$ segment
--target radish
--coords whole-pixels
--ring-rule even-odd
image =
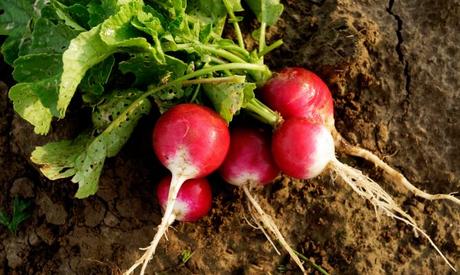
[[[413,185],[399,172],[384,162],[377,156],[371,152],[362,148],[349,144],[338,132],[334,125],[333,100],[330,91],[325,83],[314,73],[303,68],[297,67],[284,69],[267,82],[261,90],[260,95],[261,99],[271,108],[280,113],[283,118],[287,119],[291,117],[303,117],[315,123],[324,124],[331,132],[338,147],[338,149],[349,155],[360,157],[366,159],[385,171],[394,183],[402,185],[417,196],[430,200],[445,199],[450,200],[460,205],[460,199],[448,194],[429,194],[419,189]]]
[[[208,175],[218,168],[224,160],[228,150],[230,142],[230,137],[227,125],[223,119],[216,113],[210,109],[201,105],[195,104],[180,104],[171,108],[160,117],[155,126],[153,132],[153,146],[155,153],[162,164],[170,170],[172,177],[163,217],[156,234],[150,245],[144,254],[125,274],[129,274],[133,272],[138,265],[143,264],[140,274],[144,274],[147,265],[153,254],[161,238],[169,227],[175,220],[174,209],[178,193],[182,185],[186,180],[204,177]]]
[[[191,179],[184,182],[178,193],[175,205],[173,210],[172,219],[185,222],[194,222],[206,215],[210,210],[212,203],[212,197],[211,188],[206,178],[200,178],[198,179]],[[164,212],[167,206],[168,197],[171,180],[171,176],[167,176],[161,180],[157,187],[156,192],[158,201]]]
[[[315,123],[325,124],[333,127],[334,123],[333,108],[333,100],[330,92],[326,84],[314,73],[305,69],[297,67],[286,68],[269,80],[262,88],[260,94],[261,100],[271,108],[277,111],[286,119],[290,117],[304,117]]]
[[[286,241],[273,220],[269,215],[265,213],[255,198],[250,192],[250,188],[261,187],[270,183],[279,175],[279,169],[274,162],[270,149],[271,144],[269,139],[263,131],[252,128],[241,127],[232,129],[230,148],[225,160],[219,170],[222,177],[229,183],[242,188],[249,201],[248,206],[252,216],[258,225],[262,222],[263,226],[280,242],[303,272],[305,271],[301,261]],[[276,250],[279,253],[269,236],[262,226],[258,226]],[[253,213],[251,206],[255,209],[256,213]]]
[[[334,141],[332,135],[325,125],[312,123],[308,119],[292,117],[284,121],[284,123],[277,128],[273,136],[272,145],[272,150],[275,161],[282,171],[288,175],[300,179],[309,179],[315,177],[327,168],[331,170],[336,174],[356,192],[361,196],[369,200],[374,206],[376,210],[379,209],[389,216],[402,221],[407,224],[413,227],[415,233],[419,232],[428,239],[430,243],[452,269],[455,269],[425,232],[419,228],[414,219],[402,210],[390,196],[378,184],[358,170],[340,162],[335,156],[334,149]]]

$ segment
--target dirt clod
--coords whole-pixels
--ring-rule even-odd
[[[66,223],[67,217],[67,212],[62,204],[53,202],[49,196],[45,193],[41,193],[38,198],[36,202],[39,210],[39,214],[45,216],[48,223],[56,225],[62,225]]]
[[[26,242],[24,240],[20,239],[14,239],[5,243],[6,258],[8,262],[8,266],[13,269],[20,267],[24,262],[26,259],[29,252],[28,246]]]
[[[11,196],[19,196],[25,198],[30,198],[34,197],[35,192],[34,191],[34,182],[30,179],[26,177],[22,177],[20,178],[19,178],[14,181],[10,191],[11,192]]]

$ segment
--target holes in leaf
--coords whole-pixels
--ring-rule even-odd
[[[4,14],[4,10],[0,9],[0,16]]]

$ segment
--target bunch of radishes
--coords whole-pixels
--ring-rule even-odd
[[[253,187],[266,185],[274,180],[281,172],[288,176],[299,179],[309,179],[317,176],[326,169],[331,170],[359,194],[370,201],[375,208],[394,218],[404,222],[426,237],[452,269],[454,268],[439,250],[426,233],[417,226],[415,220],[401,209],[395,202],[379,185],[356,169],[340,162],[335,155],[335,146],[346,153],[368,159],[385,170],[396,183],[401,183],[416,194],[428,199],[448,199],[459,203],[458,199],[450,195],[430,195],[414,187],[398,172],[390,167],[369,151],[350,145],[343,140],[334,127],[333,102],[331,94],[325,83],[313,73],[301,68],[287,68],[277,74],[260,89],[259,95],[263,102],[281,115],[282,119],[276,119],[272,137],[258,127],[234,127],[230,132],[227,124],[217,113],[205,106],[194,104],[181,104],[175,106],[161,116],[155,126],[153,133],[153,148],[161,163],[170,170],[172,176],[161,181],[157,188],[158,199],[164,211],[164,215],[154,238],[144,255],[125,273],[130,274],[141,264],[143,273],[159,242],[167,229],[175,220],[186,221],[194,221],[207,214],[211,206],[211,193],[209,184],[204,177],[218,169],[222,177],[228,182],[242,188],[248,199],[249,210],[255,221],[270,240],[270,236],[274,237],[287,251],[303,272],[302,264],[295,252],[287,243],[270,216],[265,213],[251,193]]]

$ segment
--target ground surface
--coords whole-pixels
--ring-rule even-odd
[[[375,152],[406,175],[416,186],[431,192],[447,192],[460,190],[460,51],[460,36],[459,32],[460,2],[431,0],[415,1],[327,0],[320,6],[307,1],[288,0],[282,21],[271,33],[284,39],[285,45],[267,60],[274,69],[289,65],[305,66],[319,73],[331,87],[336,105],[336,126],[349,141]],[[141,254],[137,248],[147,245],[154,233],[153,229],[160,221],[160,210],[153,197],[153,184],[163,172],[153,158],[143,153],[150,151],[149,135],[153,118],[144,118],[133,137],[120,154],[106,163],[97,195],[83,201],[72,198],[76,187],[68,181],[50,182],[43,178],[29,162],[28,157],[34,146],[56,138],[74,136],[85,124],[85,115],[73,110],[67,120],[54,127],[61,130],[46,137],[36,137],[31,132],[31,128],[14,114],[7,98],[6,89],[2,86],[0,96],[0,206],[8,206],[15,195],[33,200],[33,214],[14,237],[0,227],[0,274],[110,274],[126,268]],[[355,194],[340,181],[333,183],[330,174],[318,179],[304,182],[279,181],[261,194],[263,207],[273,215],[288,240],[299,251],[333,274],[449,274],[448,267],[423,238],[416,238],[409,227],[383,216],[378,220],[371,205]],[[175,224],[175,230],[170,230],[168,243],[162,242],[149,268],[163,274],[277,274],[283,272],[298,274],[297,270],[285,255],[278,256],[261,233],[248,226],[244,220],[243,194],[214,178],[215,200],[211,214],[196,224]],[[381,172],[362,160],[341,156],[341,160],[361,169],[383,185],[429,234],[456,267],[460,269],[460,207],[447,202],[429,202],[414,197],[403,189],[386,182]],[[193,256],[185,265],[181,265],[180,256],[184,250],[194,251]],[[7,67],[1,64],[1,79],[11,85]]]

